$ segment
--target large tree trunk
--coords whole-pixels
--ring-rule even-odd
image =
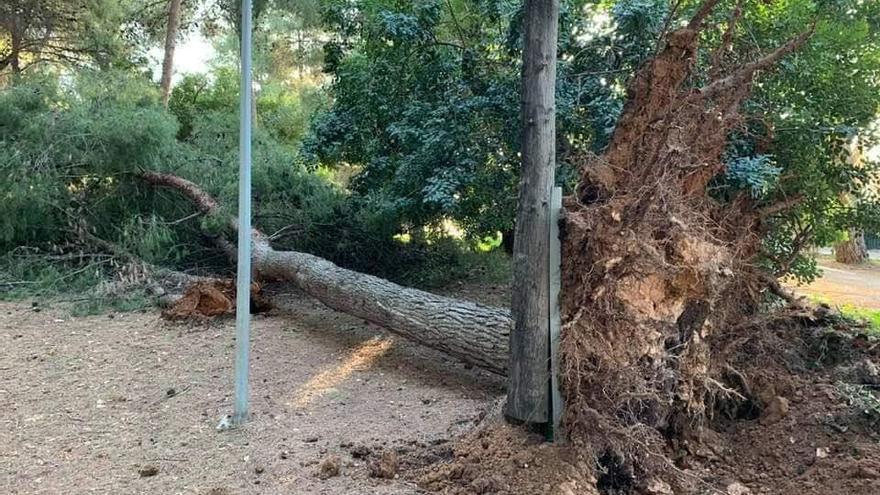
[[[179,28],[181,9],[181,0],[169,0],[168,20],[166,34],[161,84],[162,98],[162,104],[167,110],[171,92],[171,84],[173,72],[173,63],[177,37]]]
[[[864,232],[855,230],[849,230],[848,240],[838,243],[834,247],[835,260],[840,263],[847,264],[861,264],[866,262],[869,257]]]
[[[288,281],[329,307],[367,320],[416,342],[444,352],[465,362],[499,374],[506,374],[508,362],[508,343],[511,326],[510,314],[505,310],[447,297],[401,286],[380,278],[344,269],[324,259],[305,253],[274,250],[264,235],[255,229],[253,233],[253,267],[260,277]],[[142,173],[141,178],[152,185],[173,188],[191,200],[202,213],[211,214],[219,211],[219,206],[213,198],[191,182],[172,174]],[[220,239],[220,245],[232,256],[235,252],[235,246]],[[235,228],[236,222],[230,218],[230,228]]]
[[[522,163],[513,252],[512,311],[514,326],[510,341],[511,350],[508,395],[505,412],[508,417],[530,423],[544,423],[548,421],[549,291],[549,267],[550,199],[554,181],[556,136],[555,127],[555,95],[559,0],[528,0],[526,4],[522,80]]]

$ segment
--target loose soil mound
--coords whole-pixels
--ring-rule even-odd
[[[527,433],[521,428],[498,422],[492,422],[459,442],[452,461],[430,466],[419,474],[419,484],[424,490],[458,495],[481,494],[518,494],[589,495],[598,493],[592,467],[577,458],[571,450],[544,442],[541,436]]]
[[[423,489],[450,494],[657,494],[724,494],[825,495],[835,493],[851,495],[876,495],[880,490],[880,342],[849,330],[844,324],[827,315],[805,317],[800,315],[726,333],[718,348],[726,349],[728,372],[722,385],[731,391],[726,399],[716,401],[699,437],[687,442],[672,439],[658,450],[647,443],[634,458],[655,460],[638,464],[613,452],[587,452],[572,446],[543,444],[540,438],[497,420],[460,442],[451,461],[425,469],[418,474]],[[633,438],[640,437],[639,426],[633,427]]]
[[[163,318],[170,320],[207,319],[235,313],[236,286],[234,280],[212,280],[208,281],[199,281],[189,285],[182,296],[171,304],[162,314]],[[267,311],[272,308],[269,300],[263,297],[261,284],[252,283],[250,288],[251,292],[251,313],[259,313]]]

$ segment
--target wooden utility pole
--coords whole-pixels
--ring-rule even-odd
[[[549,419],[549,252],[551,191],[554,184],[556,131],[555,126],[555,95],[559,0],[526,0],[522,78],[522,163],[514,242],[513,267],[512,314],[515,323],[510,340],[509,390],[505,413],[509,419],[529,423],[548,423]]]
[[[182,0],[169,0],[168,20],[165,44],[161,83],[162,99],[162,103],[165,108],[168,108],[171,91],[171,83],[173,72],[173,61],[180,21],[181,7]]]

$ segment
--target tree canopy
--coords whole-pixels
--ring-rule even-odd
[[[256,223],[292,248],[306,249],[352,267],[384,273],[398,269],[400,255],[425,262],[452,234],[466,250],[489,249],[512,232],[519,163],[519,94],[523,15],[521,2],[510,0],[270,0],[256,3],[257,135],[255,173]],[[198,233],[198,219],[185,220],[185,206],[130,179],[141,169],[171,171],[199,182],[230,208],[235,206],[237,79],[237,1],[184,1],[184,35],[204,36],[215,48],[210,72],[177,77],[168,113],[155,106],[158,68],[145,54],[162,43],[165,6],[144,0],[63,2],[32,0],[5,2],[0,9],[0,133],[4,198],[3,250],[83,244],[80,228],[116,245],[158,239],[154,263],[192,261],[212,249]],[[725,156],[726,170],[709,185],[717,202],[746,197],[760,207],[785,204],[766,219],[763,264],[776,275],[816,276],[816,268],[804,249],[833,242],[852,228],[877,230],[876,144],[880,103],[880,9],[874,2],[789,0],[773,2],[721,2],[704,29],[693,86],[710,76],[711,67],[749,63],[813,23],[815,31],[802,49],[758,76],[739,125],[731,134]],[[635,70],[660,48],[662,33],[680,24],[696,7],[696,2],[566,0],[561,5],[557,92],[557,181],[570,191],[582,165],[608,145]],[[743,19],[727,33],[728,17],[736,10]],[[155,236],[129,233],[138,229],[155,229]]]

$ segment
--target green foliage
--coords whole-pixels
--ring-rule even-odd
[[[106,252],[96,238],[151,264],[176,268],[225,267],[226,261],[202,232],[229,235],[226,217],[234,215],[237,202],[238,138],[237,98],[228,72],[221,71],[214,80],[189,78],[175,90],[171,108],[188,127],[182,133],[173,117],[158,107],[155,87],[138,76],[82,73],[63,87],[37,76],[0,92],[0,169],[4,201],[0,203],[1,251],[12,252],[27,245],[47,253]],[[418,241],[406,246],[394,239],[401,226],[388,221],[387,204],[372,197],[351,196],[326,169],[315,169],[296,153],[297,138],[291,122],[305,130],[303,102],[322,100],[305,90],[303,98],[283,93],[269,94],[257,106],[262,115],[254,135],[253,173],[255,225],[271,236],[277,248],[310,251],[350,267],[416,283],[433,284],[460,277],[474,262],[464,254],[471,251],[464,243],[443,241],[440,234],[420,234]],[[14,281],[28,281],[29,294],[56,294],[62,290],[76,290],[88,295],[79,285],[63,283],[69,273],[80,273],[72,279],[93,286],[108,272],[65,263],[18,267],[3,276]],[[168,171],[194,181],[219,200],[226,212],[206,217],[194,216],[192,205],[174,193],[147,187],[133,175],[142,170]],[[440,260],[458,263],[450,270],[437,269]],[[95,306],[99,307],[100,297],[89,295]],[[455,261],[454,250],[461,250],[461,260]],[[429,275],[417,275],[424,268]]]
[[[877,164],[870,161],[864,152],[878,144],[880,137],[872,126],[880,111],[880,23],[880,5],[870,2],[840,2],[819,5],[794,0],[758,5],[745,10],[743,24],[748,26],[750,36],[763,41],[760,51],[746,36],[736,38],[734,48],[739,58],[729,62],[738,63],[757,57],[818,19],[814,35],[802,49],[785,59],[773,70],[761,77],[746,108],[746,129],[734,138],[728,166],[729,187],[749,190],[758,205],[769,205],[798,197],[799,203],[767,220],[764,263],[777,274],[790,273],[802,280],[810,280],[817,275],[814,262],[801,250],[808,245],[829,245],[851,228],[870,229],[880,221],[880,199],[877,195],[878,174]]]
[[[279,93],[258,101],[259,118],[254,135],[252,175],[256,224],[267,233],[280,232],[277,240],[283,244],[286,239],[298,239],[297,247],[312,246],[313,228],[331,223],[335,207],[345,199],[343,192],[323,177],[310,171],[295,151],[295,147],[306,126],[302,101],[313,97],[307,93],[303,98]],[[170,170],[179,175],[193,180],[219,200],[229,214],[234,214],[237,203],[238,139],[237,90],[232,90],[232,71],[220,71],[212,85],[206,79],[194,99],[190,97],[196,78],[188,79],[173,92],[171,109],[188,127],[181,144],[181,155]],[[204,225],[220,229],[225,228],[225,223],[215,218],[203,219]]]
[[[273,139],[294,149],[298,147],[308,128],[311,115],[326,104],[326,96],[320,89],[307,81],[303,82],[269,84],[257,94],[257,127],[269,133]],[[174,87],[169,104],[169,109],[177,118],[180,124],[178,139],[187,140],[192,136],[195,121],[205,118],[215,118],[218,114],[238,119],[236,113],[239,103],[239,75],[237,70],[230,67],[219,67],[210,76],[200,75],[187,75]]]
[[[357,2],[333,1],[325,4],[325,22],[339,37],[325,48],[326,69],[333,77],[333,107],[316,119],[305,149],[324,165],[353,164],[363,169],[353,182],[353,192],[383,206],[388,220],[405,230],[435,225],[447,218],[457,221],[473,239],[512,229],[518,179],[519,119],[522,12],[521,3],[501,0],[487,1],[426,2],[374,0]],[[653,48],[667,8],[665,1],[625,0],[611,8],[594,6],[582,1],[565,1],[562,6],[557,101],[559,148],[559,182],[568,185],[573,181],[575,164],[583,151],[600,149],[606,143],[622,106],[624,82]]]
[[[116,53],[124,70],[110,70],[110,65],[96,64],[97,70],[68,70],[61,78],[54,68],[30,70],[0,92],[0,252],[10,253],[0,264],[0,283],[5,297],[54,298],[71,291],[78,294],[75,312],[91,312],[107,306],[138,307],[147,299],[135,290],[130,298],[109,297],[95,289],[116,270],[119,258],[107,253],[106,244],[151,264],[176,268],[228,268],[225,257],[203,233],[228,234],[227,215],[236,213],[238,154],[238,78],[235,36],[227,31],[213,33],[221,52],[212,74],[186,76],[174,87],[168,113],[159,106],[157,87],[136,64],[135,55],[144,44],[160,38],[163,22],[155,22],[153,7],[132,0],[105,12],[104,22],[129,14],[135,5],[145,8],[135,25],[126,24],[131,43]],[[308,68],[321,61],[315,54],[315,23],[319,18],[316,2],[268,1],[259,12],[256,45],[257,90],[253,172],[255,225],[271,236],[277,248],[303,250],[327,257],[346,266],[421,285],[432,285],[469,276],[487,257],[473,250],[474,242],[449,239],[445,233],[404,222],[399,198],[379,188],[366,194],[351,193],[348,180],[298,152],[314,112],[329,105],[329,99]],[[219,200],[225,211],[208,217],[193,215],[192,205],[172,192],[150,188],[136,178],[140,170],[166,171],[194,181]],[[439,110],[432,124],[437,135],[425,155],[444,145],[444,120],[450,115],[490,106],[460,94],[456,104],[464,108]],[[380,21],[400,39],[418,35],[410,18],[390,15]],[[445,145],[448,149],[480,142],[478,126],[455,130],[458,142]],[[453,193],[439,181],[429,193],[431,203],[450,203]],[[416,5],[420,21],[437,26],[439,10]],[[503,198],[504,207],[487,211],[483,218],[506,218],[513,200]],[[483,184],[509,180],[509,171],[478,175]],[[421,137],[400,126],[399,136],[413,142]],[[402,232],[413,232],[414,241],[404,244],[394,238]],[[418,126],[418,112],[412,111],[410,131]],[[517,125],[495,117],[493,125]],[[516,96],[505,93],[514,109]],[[515,163],[505,158],[498,169]],[[447,171],[445,180],[458,180]],[[428,67],[423,78],[433,77]]]
[[[124,75],[104,73],[99,81],[91,74],[83,74],[72,87],[62,88],[43,78],[0,91],[0,194],[4,199],[0,206],[0,250],[7,251],[19,246],[64,243],[77,235],[77,230],[83,225],[92,225],[99,236],[116,227],[103,221],[131,208],[138,195],[131,190],[128,181],[120,181],[119,176],[145,168],[158,168],[174,157],[176,124],[155,105],[155,90],[146,81]]]
[[[253,172],[256,225],[271,236],[276,247],[309,251],[350,267],[425,286],[467,276],[475,265],[496,260],[476,252],[497,245],[500,233],[512,230],[519,164],[519,89],[523,18],[522,2],[509,0],[267,0],[255,3],[256,121]],[[162,36],[164,10],[143,0],[70,2],[19,0],[9,5],[38,7],[53,15],[76,8],[78,23],[55,23],[50,31],[62,38],[63,53],[79,55],[72,61],[46,50],[53,63],[44,73],[31,68],[0,91],[0,252],[12,252],[26,245],[45,253],[98,250],[89,239],[103,239],[149,262],[180,268],[226,263],[202,232],[228,233],[223,215],[194,218],[192,205],[172,193],[147,188],[133,177],[140,170],[170,171],[194,181],[219,200],[228,215],[235,212],[238,156],[237,2],[218,2],[199,21],[220,51],[210,75],[184,77],[172,92],[169,114],[159,106],[156,86],[145,77],[143,51]],[[878,143],[877,116],[880,109],[880,7],[876,2],[787,0],[779,2],[748,2],[723,63],[729,68],[757,59],[818,19],[812,41],[773,70],[761,73],[724,158],[728,170],[711,185],[718,202],[747,198],[759,210],[797,197],[790,207],[765,218],[762,267],[806,281],[817,275],[816,263],[802,252],[805,245],[831,243],[851,228],[880,231],[880,202],[875,165],[862,152]],[[666,0],[563,0],[561,8],[557,92],[558,144],[557,182],[570,187],[586,152],[600,152],[607,144],[625,100],[627,84],[638,66],[655,52],[663,30],[679,24],[699,2],[681,2],[673,15]],[[732,0],[713,13],[703,39],[694,86],[709,79],[708,61],[722,37]],[[0,7],[0,72],[8,56],[9,6]],[[15,276],[56,278],[81,266],[55,265]],[[48,31],[35,16],[26,33],[31,40]],[[463,239],[449,234],[450,223],[464,230]],[[329,84],[314,71],[322,62]],[[35,63],[32,52],[20,60]]]
[[[131,253],[144,262],[157,265],[176,265],[181,261],[187,252],[184,246],[177,245],[178,237],[169,222],[164,221],[154,213],[148,217],[134,216],[126,219],[119,232],[119,245],[125,251]]]
[[[518,95],[522,10],[517,2],[494,1],[422,2],[377,0],[339,1],[325,3],[325,24],[338,35],[325,49],[326,70],[333,76],[333,107],[317,118],[305,148],[325,165],[352,164],[362,169],[353,182],[353,192],[380,210],[388,221],[407,231],[454,219],[474,238],[511,228],[518,166],[519,104]],[[766,219],[765,251],[760,261],[769,271],[809,280],[817,275],[815,262],[802,252],[807,245],[828,243],[850,227],[871,228],[880,222],[875,167],[866,160],[852,161],[849,151],[855,135],[862,151],[878,142],[870,126],[880,110],[880,46],[878,32],[880,13],[877,3],[849,1],[818,4],[804,0],[783,2],[746,4],[742,21],[733,34],[733,48],[721,58],[727,69],[750,62],[775,49],[818,18],[816,31],[805,48],[783,60],[776,69],[761,74],[744,112],[744,127],[732,137],[727,156],[727,173],[712,185],[718,199],[729,202],[746,193],[758,209],[802,195],[802,201]],[[568,185],[584,151],[600,152],[608,142],[626,95],[626,84],[640,64],[655,52],[662,30],[679,22],[670,16],[668,2],[657,0],[622,0],[614,2],[562,1],[557,92],[559,181]],[[706,83],[710,54],[720,43],[733,2],[723,2],[710,19],[694,84]],[[699,2],[684,2],[675,16],[681,19],[691,14]]]
[[[204,75],[187,75],[174,87],[169,102],[169,110],[176,116],[180,126],[178,133],[178,139],[185,140],[190,137],[196,120],[209,113],[228,113],[237,107],[239,83],[237,71],[230,68],[219,68],[210,78]]]
[[[38,309],[55,302],[65,303],[73,316],[95,314],[109,310],[130,311],[145,308],[153,303],[142,287],[130,287],[123,290],[107,290],[107,281],[112,279],[117,268],[109,255],[69,257],[36,251],[19,250],[0,256],[0,301],[31,300]]]
[[[875,422],[880,421],[880,397],[875,393],[876,386],[870,385],[865,385],[837,382],[836,387],[838,392],[847,402],[850,407],[857,410]]]
[[[107,263],[106,259],[86,259],[69,262],[51,261],[51,255],[37,251],[29,252],[6,252],[0,259],[0,300],[13,300],[27,297],[40,298],[49,298],[62,295],[88,293],[105,278],[105,272],[102,267]]]
[[[756,199],[764,197],[775,187],[782,169],[774,164],[773,158],[767,155],[757,155],[755,156],[735,156],[730,158],[727,163],[726,178],[735,188],[749,191],[751,197]]]
[[[146,2],[142,0],[6,0],[0,4],[0,83],[15,79],[21,73],[48,65],[55,67],[97,67],[103,70],[130,70],[144,66],[146,62],[144,55],[147,44],[156,38],[158,30],[164,35],[167,14],[164,2]]]
[[[347,163],[363,167],[352,185],[352,191],[383,211],[387,222],[407,229],[433,225],[445,218],[454,218],[474,234],[510,229],[514,197],[518,115],[517,75],[509,69],[519,62],[500,48],[496,30],[504,21],[476,17],[454,18],[436,2],[363,2],[358,16],[329,8],[328,21],[342,32],[358,36],[352,47],[338,45],[335,53],[348,52],[346,56],[327,59],[335,77],[333,109],[317,118],[306,149],[327,165]],[[457,22],[460,29],[453,34],[443,32]]]

